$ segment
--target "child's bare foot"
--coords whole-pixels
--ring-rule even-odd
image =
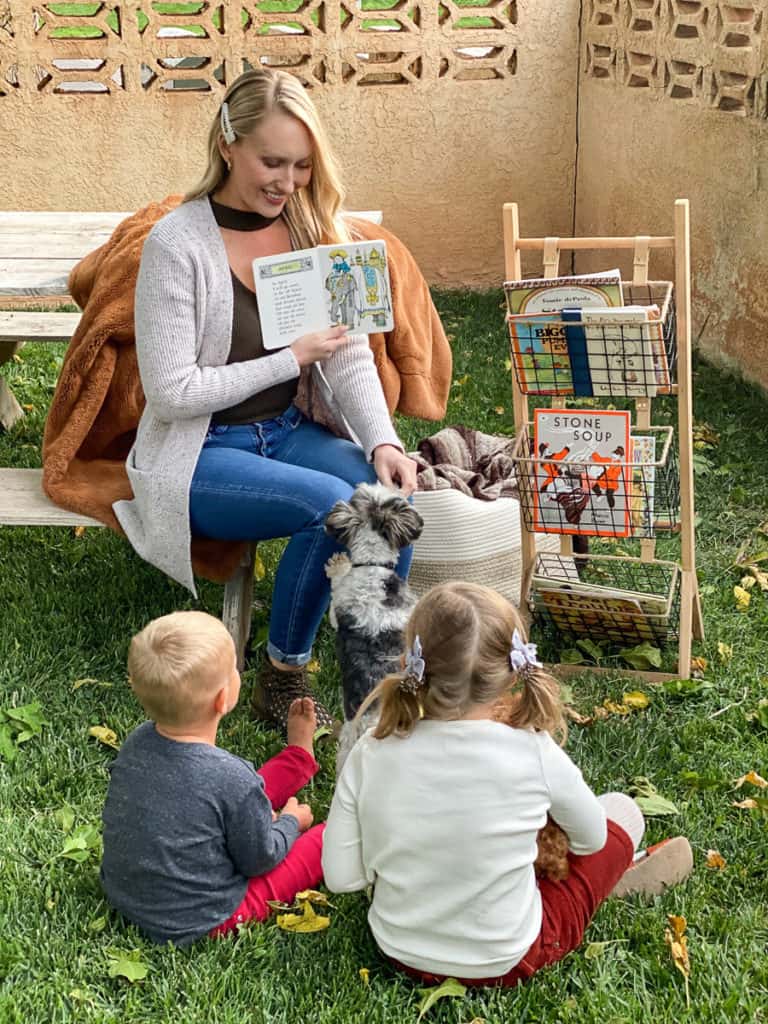
[[[289,707],[286,732],[288,745],[298,746],[306,750],[309,754],[313,755],[313,737],[318,727],[314,701],[310,697],[296,698]]]

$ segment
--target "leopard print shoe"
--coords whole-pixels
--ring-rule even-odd
[[[288,712],[293,701],[298,698],[310,697],[314,700],[318,728],[328,728],[332,735],[336,734],[338,725],[331,714],[313,693],[308,681],[306,669],[303,667],[296,671],[286,671],[277,669],[266,655],[265,656],[251,696],[251,706],[254,716],[277,727],[285,734],[287,727]]]

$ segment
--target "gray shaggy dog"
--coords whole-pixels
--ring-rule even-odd
[[[337,756],[337,773],[357,738],[376,721],[376,711],[372,708],[357,722],[354,717],[366,697],[385,676],[400,669],[404,629],[415,601],[407,583],[398,576],[395,570],[400,550],[418,539],[423,529],[423,519],[399,493],[381,484],[360,484],[348,502],[336,502],[327,517],[324,528],[350,553],[334,555],[325,565],[331,584],[330,622],[337,632],[337,653],[341,669],[345,721],[340,734]]]

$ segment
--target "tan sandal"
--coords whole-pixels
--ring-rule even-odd
[[[685,837],[679,836],[664,840],[648,848],[642,857],[630,866],[618,882],[611,895],[621,897],[637,894],[652,895],[659,895],[669,887],[685,880],[691,874],[693,867],[693,856],[689,842]]]

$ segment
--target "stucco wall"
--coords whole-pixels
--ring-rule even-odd
[[[381,0],[380,12],[337,0],[297,0],[298,13],[280,17],[261,13],[259,4],[225,0],[223,24],[212,20],[213,3],[194,16],[170,17],[153,12],[150,4],[122,3],[118,31],[108,3],[91,19],[48,15],[44,27],[33,21],[26,3],[10,0],[13,37],[0,27],[0,139],[5,157],[2,206],[7,209],[129,209],[189,186],[201,169],[203,137],[222,97],[221,76],[231,82],[246,60],[289,64],[310,87],[346,170],[350,208],[382,208],[386,224],[410,245],[430,282],[446,285],[496,285],[504,274],[500,211],[504,200],[523,202],[525,231],[568,233],[572,228],[575,154],[578,7],[560,0],[496,1],[461,8],[449,0],[407,3]],[[51,34],[75,25],[96,27],[104,34],[93,41],[53,38]],[[162,68],[157,60],[197,55],[209,61],[199,71]],[[53,61],[86,57],[107,61],[98,71],[64,69]],[[208,91],[186,92],[163,88],[164,83],[185,79],[201,82]],[[158,33],[194,26],[208,37],[167,38]],[[107,92],[68,92],[72,82],[95,82]],[[140,33],[135,15],[140,6],[149,10],[150,23]],[[483,18],[483,27],[467,27],[466,17]],[[240,10],[247,9],[251,21],[241,27]],[[390,22],[386,32],[374,26],[376,18]],[[158,77],[147,83],[149,68]]]
[[[584,9],[582,62],[579,95],[579,144],[576,218],[577,234],[673,234],[674,198],[689,197],[691,205],[693,289],[693,337],[708,356],[742,369],[746,376],[768,388],[768,131],[766,101],[768,58],[765,0],[738,0],[738,6],[716,2],[588,0]],[[652,254],[650,275],[670,275],[670,263]],[[583,257],[576,263],[579,270],[595,269],[597,260]]]

